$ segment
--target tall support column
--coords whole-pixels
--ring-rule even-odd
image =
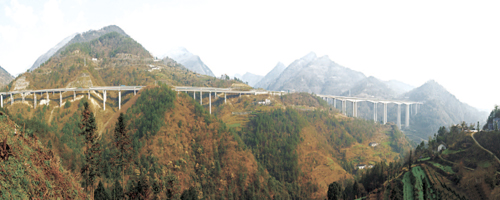
[[[241,92],[239,95],[239,98],[241,98]]]
[[[48,106],[50,101],[48,91],[46,91],[47,103]]]
[[[356,100],[355,105],[355,117],[359,116],[357,115],[358,113],[357,114],[358,108],[358,104],[356,103],[358,103]]]
[[[335,98],[331,99],[333,100],[333,105],[335,109],[336,107],[336,99]]]
[[[225,105],[227,102],[227,98],[226,94],[228,93],[224,93],[224,101]]]
[[[352,103],[353,108],[352,109],[353,113],[353,117],[356,117],[356,111],[355,113],[356,107],[356,103],[354,100]]]
[[[193,95],[194,100],[196,100],[196,90],[195,92],[194,90]]]
[[[3,95],[0,95],[1,105],[2,109],[3,107]]]
[[[22,103],[26,102],[25,101],[25,93],[21,93],[22,99]]]
[[[14,101],[14,100],[11,92],[10,96],[11,100],[11,105],[13,105]]]
[[[62,91],[60,91],[60,107],[62,107]]]
[[[76,101],[76,91],[73,91],[74,95],[74,101]]]
[[[214,96],[216,100],[218,98],[217,93],[216,91],[215,93],[215,96]]]
[[[88,99],[90,99],[90,90],[88,90]]]
[[[374,106],[373,104],[374,108],[373,106],[374,112],[374,122],[377,122],[377,102],[373,102]]]
[[[211,115],[211,92],[209,92],[209,111]]]
[[[32,93],[34,94],[34,109],[36,109],[37,101],[36,96],[36,92]],[[2,103],[3,105],[3,102]]]
[[[107,109],[106,108],[106,104],[107,92],[105,89],[103,92],[103,110]]]
[[[400,130],[401,128],[401,104],[396,104],[398,105],[397,112],[397,125]]]
[[[119,111],[121,108],[121,92],[119,89],[118,100],[119,98],[118,104],[119,102]]]
[[[342,101],[343,113],[344,115],[348,115],[346,113],[346,100],[344,100]]]
[[[410,110],[410,105],[412,104],[406,104],[406,117],[405,121],[406,123],[406,127],[409,127]]]
[[[134,97],[136,94],[136,89],[134,87]]]
[[[384,111],[383,124],[387,124],[387,103],[383,103],[384,105]]]
[[[417,103],[415,107],[415,115],[418,114],[418,110],[419,104]]]
[[[200,105],[202,105],[202,91],[200,91]]]

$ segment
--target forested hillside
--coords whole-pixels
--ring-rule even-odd
[[[498,132],[475,132],[476,127],[465,124],[454,125],[449,128],[441,127],[428,143],[421,142],[414,150],[407,153],[404,159],[389,163],[382,162],[377,164],[372,168],[368,170],[359,178],[352,180],[334,182],[330,184],[328,192],[328,199],[353,199],[362,197],[366,199],[497,199],[500,195],[499,189],[500,181],[500,162],[489,151],[499,156],[498,148],[494,141],[498,140]],[[475,142],[474,137],[479,142]]]
[[[55,199],[59,198],[66,199],[85,199],[89,195],[80,189],[79,178],[79,174],[67,170],[63,163],[64,159],[59,157],[52,149],[51,145],[46,146],[41,143],[33,132],[23,129],[24,125],[17,124],[9,118],[11,117],[6,110],[0,108],[0,175],[0,198],[5,199]]]
[[[130,98],[122,107],[124,115],[110,111],[104,111],[92,100],[81,98],[65,100],[63,107],[40,106],[35,109],[25,104],[17,104],[8,108],[13,110],[13,119],[19,124],[23,124],[23,130],[40,139],[41,143],[51,148],[55,155],[60,155],[61,165],[72,173],[78,174],[76,181],[81,183],[87,194],[118,197],[122,195],[135,198],[186,199],[190,197],[211,198],[221,197],[243,199],[293,198],[322,199],[326,193],[328,183],[362,174],[353,167],[360,163],[372,163],[396,160],[409,144],[395,127],[375,125],[369,121],[346,118],[340,115],[323,101],[308,94],[292,94],[275,100],[276,106],[261,106],[251,103],[256,98],[270,98],[265,96],[229,96],[227,105],[219,104],[223,99],[214,100],[215,112],[211,115],[207,113],[206,106],[184,93],[176,94],[165,85],[149,86]],[[225,121],[232,123],[224,114],[228,109],[235,111],[246,104],[246,109],[258,111],[248,116],[248,124],[237,127],[232,124],[226,125]],[[379,142],[380,146],[374,149],[366,145],[373,140]],[[304,106],[317,109],[307,110]],[[114,110],[114,104],[109,109]]]

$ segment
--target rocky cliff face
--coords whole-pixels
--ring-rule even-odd
[[[186,49],[182,47],[179,48],[171,50],[164,55],[167,56],[173,59],[188,69],[197,73],[211,76],[215,76],[212,72],[202,61],[199,56],[193,54]]]
[[[330,60],[328,56],[317,57],[315,53],[312,52],[301,58],[295,61],[287,67],[275,81],[269,85],[268,90],[285,90],[307,92],[319,94],[330,94],[339,95],[348,90],[357,82],[367,77],[364,74],[339,65],[331,60]]]
[[[267,73],[265,77],[264,77],[253,87],[258,88],[268,89],[269,85],[277,79],[280,75],[286,68],[286,67],[283,63],[279,62],[271,71]]]

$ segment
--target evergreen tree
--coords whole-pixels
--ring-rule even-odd
[[[117,180],[116,180],[113,186],[113,188],[111,194],[111,199],[115,200],[124,199],[124,196],[123,189],[119,181]]]
[[[83,177],[83,185],[86,191],[92,191],[95,179],[99,174],[99,165],[101,146],[100,142],[96,133],[97,128],[94,115],[90,110],[87,101],[84,104],[84,109],[82,112],[82,120],[80,124],[80,127],[82,131],[80,134],[85,136],[85,144],[84,163],[81,170],[81,173]]]
[[[181,200],[198,200],[198,197],[196,189],[194,187],[190,187],[189,189],[184,191],[181,196]]]
[[[131,154],[129,153],[132,148],[131,145],[131,139],[126,129],[125,121],[123,113],[120,113],[120,115],[117,122],[115,126],[114,135],[115,143],[117,150],[115,158],[115,166],[119,168],[121,170],[122,184],[125,184],[123,179],[124,177],[124,170],[127,164],[131,159]]]
[[[408,165],[409,171],[411,171],[412,159],[412,151],[410,148],[409,161],[409,167]]]
[[[358,198],[359,194],[360,194],[358,182],[355,180],[352,187],[353,189],[353,194],[355,198]]]
[[[328,200],[339,200],[341,198],[342,194],[342,190],[341,185],[336,182],[332,182],[328,187],[327,196]]]
[[[477,125],[477,131],[480,131],[480,124],[478,120]]]
[[[108,194],[101,181],[100,180],[97,188],[94,192],[94,199],[99,200],[110,200],[110,198]]]

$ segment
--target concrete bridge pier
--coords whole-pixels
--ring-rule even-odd
[[[12,92],[10,95],[11,101],[11,105],[13,105],[14,101],[13,97],[12,96]]]
[[[200,105],[202,105],[202,91],[200,91]]]
[[[211,115],[211,92],[209,92],[209,112]]]
[[[48,91],[46,91],[47,104],[48,106],[50,101]]]
[[[352,101],[353,109],[353,117],[357,117],[357,102],[356,101]]]
[[[121,109],[121,92],[119,89],[118,97],[119,101],[118,99],[119,103],[118,101],[119,109],[120,111]]]
[[[22,103],[26,102],[25,101],[25,93],[21,93],[22,99]]]
[[[217,99],[218,98],[217,93],[216,91],[215,93],[215,99]]]
[[[239,98],[241,98],[241,93],[239,93]]]
[[[194,90],[193,95],[194,100],[196,100],[196,90],[195,92]]]
[[[224,93],[224,102],[226,105],[227,101],[227,95],[226,97],[227,93]]]
[[[36,96],[36,92],[33,93],[34,97],[34,109],[36,109],[37,101]],[[3,102],[2,103],[3,105]]]
[[[90,90],[88,90],[88,99],[90,99]]]
[[[2,109],[3,107],[3,95],[0,95],[1,105]]]
[[[62,107],[62,91],[60,91],[60,107]]]
[[[377,120],[377,102],[373,102],[374,106],[373,108],[374,110],[374,121],[376,124]]]
[[[136,94],[136,89],[134,87],[134,97]]]
[[[384,105],[384,111],[383,124],[387,124],[387,103],[383,103]]]
[[[333,107],[336,108],[336,99],[335,98],[331,99],[333,100]]]
[[[106,102],[107,94],[106,90],[103,90],[103,110],[107,109],[106,108]]]
[[[398,105],[397,112],[397,125],[400,130],[401,128],[401,104],[396,104]]]
[[[76,101],[76,91],[73,91],[74,97],[74,101]]]
[[[346,114],[346,100],[342,100],[342,112],[345,116]]]
[[[410,105],[412,104],[406,104],[406,116],[405,121],[407,129],[409,126],[410,111]]]

